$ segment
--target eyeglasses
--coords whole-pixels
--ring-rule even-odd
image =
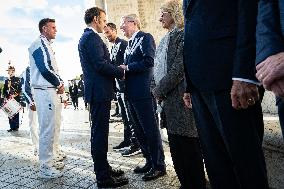
[[[135,21],[131,20],[126,20],[123,22],[121,22],[120,26],[124,26],[128,23],[135,23]]]
[[[171,15],[171,12],[164,11],[160,13],[160,17],[163,17],[168,14],[169,15]]]

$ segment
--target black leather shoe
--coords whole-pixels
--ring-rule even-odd
[[[133,171],[134,171],[134,173],[140,174],[149,172],[150,171],[152,167],[148,164],[147,164],[142,167],[137,166]]]
[[[127,178],[117,177],[119,178],[110,177],[110,178],[103,180],[99,181],[98,179],[97,184],[98,188],[115,188],[120,187],[124,185],[128,184],[128,182],[129,182]]]
[[[11,129],[7,130],[7,132],[13,132],[14,130],[15,129]]]
[[[147,181],[154,180],[165,175],[166,175],[166,171],[164,170],[165,171],[151,169],[151,170],[142,177],[142,180]]]
[[[124,175],[124,171],[123,171],[120,169],[111,169],[110,171],[110,175],[113,177],[122,177],[120,176]]]

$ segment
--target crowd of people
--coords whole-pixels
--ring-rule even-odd
[[[206,189],[204,163],[212,189],[269,189],[266,166],[262,146],[264,126],[261,103],[265,88],[276,94],[281,128],[284,124],[284,104],[283,100],[284,94],[284,0],[236,1],[224,1],[220,2],[183,0],[183,4],[178,0],[168,0],[161,5],[159,22],[166,32],[156,47],[152,34],[141,31],[141,23],[137,14],[128,14],[122,17],[119,28],[127,40],[118,37],[116,24],[107,21],[106,11],[96,6],[85,10],[84,21],[87,26],[79,40],[78,49],[83,73],[77,87],[76,81],[72,80],[69,86],[69,91],[75,111],[78,107],[78,87],[84,94],[85,107],[89,106],[91,122],[91,150],[98,187],[107,188],[118,187],[128,184],[129,180],[124,175],[124,171],[112,168],[107,160],[109,125],[111,101],[116,98],[117,108],[114,116],[121,114],[124,126],[124,140],[112,149],[126,156],[142,153],[146,164],[133,170],[134,174],[141,174],[143,182],[153,180],[166,175],[165,157],[159,127],[166,128],[173,164],[182,189]],[[40,37],[29,46],[30,64],[22,76],[22,82],[14,76],[15,68],[11,66],[8,69],[9,78],[5,84],[3,92],[4,97],[17,99],[22,89],[30,108],[30,125],[35,125],[38,121],[39,135],[36,126],[31,126],[32,141],[39,156],[41,178],[57,178],[62,176],[61,170],[64,166],[62,160],[67,156],[60,148],[59,142],[61,119],[61,104],[59,98],[64,92],[64,83],[60,77],[51,44],[51,40],[55,39],[57,30],[54,19],[45,18],[39,21]],[[10,119],[10,131],[18,130],[19,114]],[[105,43],[105,38],[111,43],[110,49]]]

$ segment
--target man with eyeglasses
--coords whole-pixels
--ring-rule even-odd
[[[136,167],[133,172],[143,174],[145,175],[141,178],[145,181],[153,180],[165,175],[166,173],[166,169],[164,159],[164,153],[160,133],[155,118],[151,93],[150,88],[150,84],[153,77],[153,71],[155,51],[155,43],[152,35],[151,34],[140,31],[140,21],[137,15],[133,14],[122,16],[120,28],[124,34],[129,40],[125,53],[124,64],[120,66],[125,70],[125,95],[129,102],[129,107],[134,123],[134,128],[135,134],[139,142],[143,155],[146,159],[146,164],[142,167]]]

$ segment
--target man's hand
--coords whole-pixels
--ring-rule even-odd
[[[187,108],[192,108],[191,98],[190,93],[184,93],[183,99],[184,103]]]
[[[271,88],[270,88],[273,93],[275,93],[275,95],[283,98],[284,96],[284,78],[274,81],[271,85]]]
[[[126,70],[127,70],[127,65],[122,65],[124,64],[117,66],[123,69]]]
[[[34,104],[30,106],[30,108],[32,111],[36,111],[36,107],[35,104]]]
[[[64,92],[64,85],[62,84],[58,86],[57,90],[57,94],[63,94]]]
[[[245,82],[236,80],[234,80],[233,83],[231,90],[231,99],[233,108],[238,109],[245,109],[249,107],[247,106],[251,106],[255,104],[255,102],[259,100],[259,94],[258,90],[257,85],[250,83]]]
[[[271,90],[271,86],[274,81],[279,79],[284,78],[284,52],[282,52],[277,54],[276,54],[269,57],[262,62],[256,67],[257,71],[256,77],[263,83],[264,88]]]

